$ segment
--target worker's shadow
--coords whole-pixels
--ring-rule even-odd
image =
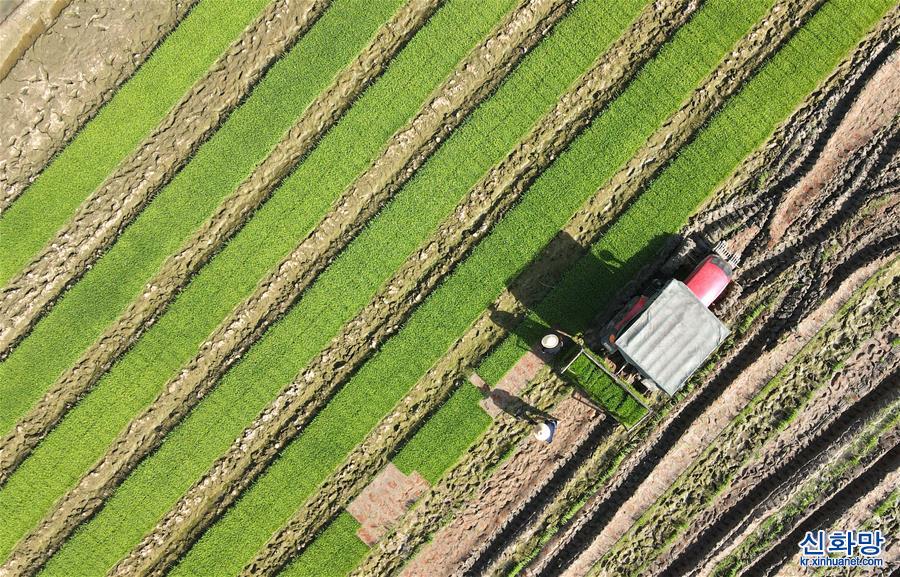
[[[523,420],[532,424],[553,419],[550,414],[526,402],[520,397],[516,396],[501,388],[497,387],[491,389],[489,385],[485,384],[484,386],[479,386],[478,388],[484,398],[489,399],[502,411],[519,420]]]
[[[549,329],[572,335],[587,331],[596,326],[604,324],[628,299],[637,294],[680,244],[681,236],[672,234],[658,235],[629,257],[623,260],[602,246],[590,250],[561,230],[530,263],[519,271],[507,285],[511,293],[529,312],[524,316],[490,308],[491,321],[516,336],[517,347],[539,351],[535,345]]]

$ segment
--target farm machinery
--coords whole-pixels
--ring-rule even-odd
[[[652,289],[629,300],[600,331],[600,340],[609,357],[621,356],[620,369],[616,371],[610,360],[602,358],[581,346],[565,356],[562,372],[588,400],[610,412],[627,426],[633,425],[651,410],[638,388],[648,392],[661,391],[669,398],[677,393],[729,335],[730,331],[709,308],[731,283],[734,264],[722,247],[717,246],[698,263],[683,281],[673,278],[653,283]],[[638,386],[625,382],[621,377],[624,367],[630,367],[637,375]]]

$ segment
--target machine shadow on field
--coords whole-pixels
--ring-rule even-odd
[[[492,321],[515,336],[518,347],[528,351],[551,329],[570,335],[575,335],[603,325],[626,301],[646,287],[660,268],[681,243],[682,236],[674,234],[658,235],[624,260],[606,249],[587,250],[567,233],[561,231],[541,253],[514,277],[507,287],[518,301],[529,309],[523,320],[507,312],[490,308]]]

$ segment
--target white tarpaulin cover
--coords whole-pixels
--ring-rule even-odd
[[[615,344],[624,357],[642,373],[670,395],[675,393],[725,339],[730,331],[690,290],[683,282],[671,280],[624,333],[617,338]]]

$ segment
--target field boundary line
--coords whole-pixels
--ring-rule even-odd
[[[268,465],[279,454],[279,449],[303,428],[382,342],[396,330],[401,322],[397,308],[409,310],[417,305],[450,268],[437,266],[443,253],[436,248],[451,236],[475,244],[488,228],[481,222],[484,215],[462,201],[453,215],[444,221],[445,225],[425,240],[394,276],[356,317],[345,324],[340,334],[299,374],[240,436],[225,455],[218,460],[202,480],[198,481],[122,564],[110,573],[115,575],[160,574],[215,520]],[[566,0],[527,0],[514,9],[483,45],[485,50],[497,50],[500,42],[503,52],[515,54],[517,62],[566,13],[571,3]],[[480,195],[470,192],[468,204],[477,205],[483,201]],[[503,190],[509,190],[510,182],[503,180]],[[208,481],[209,477],[218,479],[213,487]],[[496,177],[487,181],[494,185],[499,181]],[[482,234],[471,234],[476,227]],[[510,71],[514,63],[507,61]],[[197,507],[198,499],[205,505]]]
[[[5,17],[0,23],[0,30],[14,27],[18,28],[12,36],[4,39],[7,44],[0,51],[0,81],[6,78],[12,68],[33,45],[57,20],[62,11],[68,7],[72,0],[54,0],[42,4],[32,5],[17,5]]]
[[[10,279],[0,293],[0,359],[6,358],[69,285],[75,282],[100,258],[159,191],[190,159],[195,152],[242,101],[273,63],[310,29],[330,5],[331,0],[274,0],[242,33],[216,61],[203,77],[197,81],[156,127],[79,207],[76,212],[32,261]]]
[[[16,147],[20,150],[28,148],[28,157],[21,155],[15,159],[6,157],[13,147],[0,153],[0,216],[26,191],[28,187],[53,160],[78,134],[83,127],[115,96],[120,86],[136,74],[153,53],[179,25],[200,0],[180,0],[168,3],[172,13],[168,19],[159,21],[155,37],[141,44],[128,46],[129,54],[124,58],[120,58],[119,69],[102,81],[98,78],[88,80],[81,77],[76,80],[67,77],[65,91],[71,93],[73,89],[69,82],[80,84],[83,91],[86,83],[96,92],[86,98],[83,92],[65,104],[68,108],[75,104],[81,107],[75,114],[66,113],[75,120],[65,122],[62,131],[54,132],[48,129],[49,118],[43,118],[37,126],[26,121],[14,112],[11,119],[7,118],[0,137],[6,143],[10,137],[16,138]],[[29,61],[29,51],[39,52],[44,42],[50,42],[50,36],[72,5],[67,2],[67,6],[61,11],[59,16],[17,59],[7,74],[1,74],[0,83],[14,81],[20,63]],[[46,90],[47,94],[55,94],[50,100],[43,99],[42,107],[54,113],[58,97],[53,90]],[[32,146],[31,141],[38,133],[42,146]],[[52,85],[55,79],[49,74],[46,83],[58,89],[58,84]],[[122,10],[126,9],[126,4],[122,3]]]
[[[114,364],[149,329],[192,278],[246,223],[296,165],[315,147],[322,136],[334,126],[371,83],[386,70],[392,59],[425,23],[444,0],[410,0],[395,16],[378,30],[371,41],[351,63],[338,73],[332,82],[304,111],[269,154],[232,194],[223,199],[211,216],[180,249],[167,258],[155,275],[146,284],[144,290],[128,307],[56,382],[0,442],[0,487],[39,443]]]
[[[315,229],[257,285],[255,292],[234,309],[201,346],[195,358],[167,383],[155,401],[131,421],[96,464],[54,506],[35,529],[19,542],[4,566],[18,574],[33,574],[79,525],[95,514],[134,467],[160,445],[165,436],[182,420],[228,369],[274,322],[281,318],[317,276],[430,156],[447,136],[498,86],[530,46],[537,43],[548,27],[544,22],[552,15],[561,16],[569,6],[562,0],[528,0],[507,15],[499,26],[461,61],[453,72],[432,94],[413,119],[395,133],[379,157],[346,190]]]

